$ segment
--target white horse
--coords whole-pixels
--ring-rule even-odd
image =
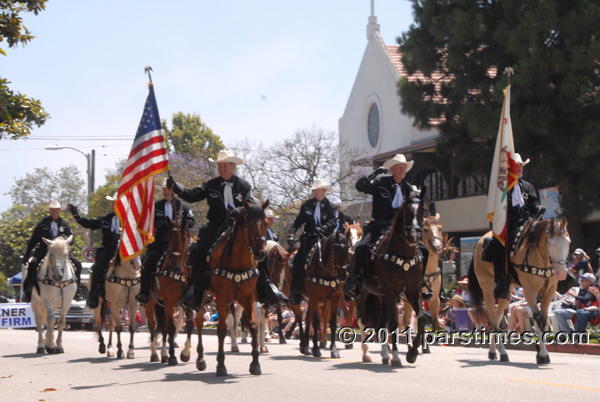
[[[54,240],[42,239],[48,246],[48,253],[42,261],[41,266],[35,277],[39,285],[39,291],[35,286],[32,292],[32,299],[31,304],[35,317],[38,334],[38,342],[37,353],[64,353],[62,342],[62,334],[66,321],[66,316],[77,289],[77,280],[73,265],[69,259],[69,250],[68,246],[74,237],[70,236],[66,240],[59,237]],[[54,327],[56,323],[58,330],[58,334],[55,342],[54,335]],[[61,309],[57,321],[54,312],[57,308]],[[46,323],[46,335],[44,340],[43,324]]]
[[[239,352],[238,337],[240,337],[240,332],[242,332],[241,339],[241,343],[248,343],[247,339],[247,335],[245,331],[239,331],[238,326],[244,310],[242,306],[238,304],[227,317],[226,322],[230,330],[231,342],[231,352]],[[255,310],[258,328],[259,343],[260,353],[269,353],[266,343],[268,328],[266,313],[260,303],[256,302],[255,306]]]
[[[134,345],[133,340],[136,329],[135,318],[139,308],[139,304],[134,297],[140,291],[140,276],[141,262],[139,257],[135,258],[125,262],[115,257],[111,262],[106,275],[105,284],[105,298],[100,300],[99,306],[94,311],[95,320],[99,343],[99,352],[102,354],[106,352],[108,357],[115,357],[112,345],[112,338],[113,330],[115,330],[117,335],[117,358],[123,358],[123,353],[121,339],[120,335],[122,330],[121,317],[120,312],[123,307],[127,308],[129,319],[130,342],[128,347],[127,358],[134,359]],[[102,331],[103,324],[105,323],[107,311],[107,302],[110,302],[111,310],[109,329],[109,338],[107,347],[105,346]]]

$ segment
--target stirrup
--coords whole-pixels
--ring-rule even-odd
[[[147,304],[149,300],[149,296],[148,293],[144,292],[139,292],[135,297],[135,298],[140,304],[145,305]]]

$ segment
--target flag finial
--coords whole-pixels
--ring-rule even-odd
[[[503,74],[508,76],[508,83],[510,86],[510,77],[515,74],[513,68],[511,67],[506,67],[504,70]]]
[[[145,73],[147,73],[149,77],[149,81],[151,85],[152,84],[152,80],[150,72],[152,72],[153,71],[151,67],[152,66],[146,66],[145,69]]]

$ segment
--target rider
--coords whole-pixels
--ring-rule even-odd
[[[515,153],[514,158],[516,165],[516,172],[518,181],[515,185],[508,193],[507,199],[508,203],[508,211],[507,236],[506,241],[508,245],[512,244],[523,225],[530,219],[537,219],[544,210],[541,206],[535,187],[530,183],[522,179],[523,171],[523,167],[529,163],[530,159],[523,161],[519,153]],[[494,267],[494,274],[496,285],[494,289],[494,297],[511,300],[511,296],[509,288],[510,284],[510,280],[506,272],[505,265],[506,252],[504,247],[497,238],[493,237],[491,245],[492,255]]]
[[[167,234],[168,226],[167,218],[174,222],[175,211],[176,211],[180,227],[183,226],[183,220],[185,219],[186,227],[190,229],[194,227],[195,221],[192,212],[188,204],[174,197],[173,190],[167,186],[168,179],[164,178],[162,184],[163,199],[155,202],[155,226],[154,241],[148,245],[145,258],[142,267],[141,272],[140,291],[136,296],[136,300],[144,305],[148,302],[151,282],[153,272],[156,272],[158,262],[160,258],[167,251],[169,246]]]
[[[346,205],[338,196],[333,195],[328,198],[330,202],[335,208],[334,215],[336,222],[336,226],[333,232],[335,234],[338,230],[342,233],[345,232],[347,225],[351,225],[355,223],[353,219],[348,215],[341,210],[345,209]]]
[[[278,216],[276,216],[270,208],[265,211],[265,215],[267,219],[267,240],[271,240],[277,242],[279,242],[279,237],[276,232],[272,229],[272,225],[273,225]]]
[[[96,250],[95,256],[95,260],[92,272],[90,290],[86,305],[90,308],[96,308],[99,303],[99,297],[104,294],[104,281],[105,275],[111,260],[115,255],[118,247],[118,243],[121,233],[120,221],[117,215],[112,211],[106,214],[90,219],[79,216],[77,207],[71,204],[67,204],[67,209],[73,216],[78,224],[87,229],[95,230],[102,229],[102,246]],[[113,202],[117,200],[117,192],[112,196],[106,196],[106,199]]]
[[[202,302],[202,296],[209,283],[206,277],[207,257],[209,251],[218,236],[231,225],[237,212],[236,208],[242,207],[244,202],[251,199],[251,185],[246,181],[235,175],[235,167],[244,163],[242,159],[237,157],[231,152],[227,150],[220,150],[216,161],[209,158],[209,161],[217,165],[219,176],[205,182],[193,189],[185,189],[170,176],[168,183],[175,193],[188,202],[197,202],[206,199],[209,207],[207,215],[208,222],[200,228],[196,246],[190,256],[192,271],[192,282],[183,299],[185,305],[198,309]],[[270,282],[270,275],[262,263],[258,265],[260,273],[257,284],[258,296],[260,301],[270,304],[276,304],[280,301],[287,301],[286,297]]]
[[[292,226],[292,231],[293,235],[304,224],[303,232],[300,239],[300,246],[293,261],[292,278],[290,300],[291,304],[297,305],[300,304],[302,297],[302,290],[304,279],[304,266],[308,251],[310,250],[320,237],[324,238],[332,233],[336,226],[336,221],[334,215],[335,208],[325,196],[326,192],[334,189],[316,177],[311,188],[314,198],[304,202],[301,206],[300,210]]]
[[[31,293],[34,285],[38,288],[35,279],[38,265],[47,253],[48,249],[47,245],[42,238],[52,240],[60,236],[66,239],[72,235],[72,231],[67,221],[62,219],[60,215],[61,209],[61,204],[57,201],[53,201],[47,206],[51,215],[42,219],[35,228],[31,238],[28,243],[24,257],[22,262],[27,263],[34,247],[33,255],[28,265],[27,276],[24,282],[24,291],[23,302],[27,303],[31,301]],[[77,283],[79,288],[80,279],[82,267],[81,262],[69,251],[69,258],[73,264],[76,270]],[[83,300],[78,288],[75,296],[75,300],[79,301]]]
[[[385,162],[382,167],[378,167],[368,176],[361,177],[356,183],[355,188],[359,191],[373,196],[372,203],[372,219],[365,228],[363,237],[356,245],[354,257],[352,261],[352,276],[346,283],[344,287],[344,293],[347,299],[356,298],[360,292],[364,276],[370,264],[369,251],[372,245],[391,224],[397,210],[403,203],[404,197],[411,193],[411,185],[405,179],[406,173],[412,169],[414,161],[407,161],[403,154],[396,154],[393,158]],[[423,256],[423,266],[426,266],[428,254],[426,247],[421,241],[418,246]],[[431,297],[430,291],[423,281],[423,296],[426,300]],[[388,168],[392,175],[386,175]]]

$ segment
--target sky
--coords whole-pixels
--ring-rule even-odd
[[[246,140],[269,145],[290,137],[298,130],[314,126],[336,132],[367,44],[366,28],[371,11],[371,0],[306,0],[302,1],[256,0],[209,1],[205,0],[140,0],[91,2],[78,0],[49,0],[43,13],[24,16],[25,26],[37,37],[23,47],[6,49],[7,56],[0,59],[0,76],[11,81],[10,88],[40,100],[51,117],[43,127],[34,129],[27,140],[0,140],[0,213],[13,206],[8,192],[18,179],[38,168],[46,168],[56,172],[62,167],[76,165],[84,182],[87,178],[85,154],[96,153],[95,189],[103,184],[106,173],[115,168],[117,161],[127,158],[142,112],[147,93],[148,76],[144,74],[144,66],[150,66],[160,115],[170,128],[172,114],[179,112],[197,114],[228,147]],[[408,0],[375,0],[374,8],[384,42],[389,45],[396,44],[396,38],[408,29],[413,20],[411,5]],[[76,148],[80,153],[70,149],[50,151],[44,147],[56,145]]]

